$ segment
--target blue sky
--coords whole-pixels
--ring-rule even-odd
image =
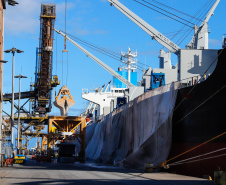
[[[109,4],[106,0],[67,0],[68,4],[67,13],[67,32],[95,44],[119,53],[130,48],[138,51],[138,61],[152,67],[158,67],[158,59],[159,51],[162,47],[159,43],[154,40],[114,7]],[[23,50],[24,54],[16,54],[15,67],[15,75],[21,74],[26,75],[29,79],[22,79],[22,92],[30,89],[30,82],[34,82],[35,62],[35,55],[36,49],[39,45],[39,38],[40,24],[39,19],[42,0],[17,0],[19,5],[12,7],[7,5],[5,12],[5,30],[4,49],[9,49],[14,46],[19,49]],[[68,62],[69,66],[67,67],[66,54],[62,62],[62,51],[64,46],[64,37],[54,34],[53,74],[58,76],[62,83],[58,88],[54,89],[54,95],[65,84],[69,88],[76,103],[69,111],[69,115],[77,115],[87,108],[87,102],[81,98],[82,89],[93,89],[107,83],[113,79],[111,75],[74,46],[67,41],[68,56],[69,58]],[[164,34],[177,31],[181,29],[183,25],[165,16],[140,5],[132,0],[120,0],[120,1],[159,31]],[[216,49],[221,49],[222,35],[226,33],[226,25],[223,17],[226,5],[226,1],[222,0],[215,11],[209,22],[209,27],[210,31],[209,38],[209,48]],[[160,0],[158,1],[186,13],[193,16],[209,0],[187,0],[183,1],[179,0]],[[45,2],[56,3],[57,9],[57,17],[55,25],[56,29],[64,30],[65,22],[65,7],[64,0],[45,0]],[[3,59],[9,61],[4,67],[4,93],[11,92],[12,58],[12,54],[5,54]],[[122,63],[90,50],[94,54],[100,59],[114,69],[116,70]],[[182,49],[190,42],[193,32],[179,45]],[[10,113],[10,105],[5,103],[3,109]],[[53,111],[49,114],[59,114],[58,109],[53,107]],[[18,92],[18,81],[16,78],[15,83],[15,92]],[[176,58],[172,53],[173,64],[176,64]],[[138,77],[140,81],[142,72],[138,70]],[[68,69],[68,82],[66,83],[66,73]],[[63,70],[64,74],[62,78],[62,63],[64,64]],[[179,36],[172,40],[176,42]],[[182,16],[186,19],[190,19],[189,18]]]

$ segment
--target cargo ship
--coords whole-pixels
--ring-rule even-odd
[[[87,127],[86,148],[86,159],[92,161],[124,166],[129,168],[142,169],[146,166],[148,170],[152,170],[164,168],[169,171],[173,171],[177,173],[201,177],[205,175],[213,176],[214,171],[220,168],[223,170],[226,166],[226,156],[225,152],[226,138],[225,134],[226,126],[224,123],[224,107],[225,82],[224,75],[226,51],[226,38],[223,39],[223,50],[208,49],[208,21],[212,15],[220,0],[216,0],[203,22],[199,27],[195,25],[195,33],[190,43],[183,49],[178,46],[144,21],[123,5],[117,0],[107,0],[140,27],[154,39],[167,48],[170,52],[160,51],[160,68],[149,68],[143,71],[143,76],[138,85],[133,82],[134,71],[133,66],[137,52],[134,53],[129,49],[127,53],[121,53],[125,60],[127,72],[124,76],[120,68],[117,73],[102,62],[61,31],[55,30],[58,33],[65,37],[88,56],[104,68],[114,76],[114,86],[110,88],[110,92],[101,88],[92,93],[87,91],[82,93],[82,97],[95,106],[91,109],[91,104],[84,114],[92,120]],[[171,53],[178,55],[178,63],[173,67],[171,63]],[[120,85],[116,79],[123,83]]]
[[[201,177],[205,175],[213,177],[214,172],[220,169],[224,170],[226,166],[226,156],[225,152],[226,146],[226,128],[224,114],[225,101],[223,97],[226,92],[226,83],[223,77],[226,66],[225,62],[226,58],[226,49],[218,50],[218,55],[216,61],[216,67],[212,74],[206,79],[202,81],[201,79],[188,87],[183,87],[185,83],[174,83],[162,86],[144,93],[128,103],[126,103],[104,117],[95,120],[99,122],[94,123],[87,127],[88,134],[86,151],[88,160],[90,159],[97,162],[108,163],[136,169],[144,169],[147,165],[149,170],[163,169],[168,171],[186,175]]]

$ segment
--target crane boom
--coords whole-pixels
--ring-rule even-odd
[[[210,18],[214,13],[214,12],[220,1],[221,0],[216,0],[215,2],[208,13],[201,26],[206,22],[208,22]]]
[[[206,16],[204,20],[200,26],[195,32],[195,33],[190,42],[187,46],[187,48],[191,48],[192,49],[196,48],[197,50],[197,45],[198,45],[197,43],[199,38],[198,38],[199,36],[198,35],[203,29],[208,22],[210,18],[214,13],[214,12],[220,1],[221,0],[216,0],[215,2]],[[206,30],[206,31],[208,35],[208,30]],[[193,45],[196,43],[196,46]],[[207,49],[206,47],[205,49]],[[207,41],[208,43],[208,40]]]
[[[117,0],[108,0],[111,4],[112,5],[114,6],[126,16],[130,19],[141,28],[154,39],[162,45],[168,49],[173,53],[178,54],[178,52],[180,49],[180,47],[176,45],[176,44],[166,37],[161,33],[151,26],[146,22],[130,10],[122,4]]]
[[[118,79],[122,82],[129,87],[134,87],[134,85],[127,80],[116,72],[111,68],[107,65],[92,54],[86,50],[81,46],[69,37],[59,30],[53,29],[59,34],[60,34],[68,40],[79,49],[92,59],[101,66],[114,76],[114,77]]]

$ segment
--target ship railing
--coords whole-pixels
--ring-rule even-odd
[[[206,80],[210,75],[210,74],[206,75],[199,75],[195,76],[180,80],[179,83],[180,81],[180,88],[189,87],[194,85],[198,83],[200,83]]]
[[[111,84],[110,89],[113,88],[119,88],[126,89],[127,88],[125,84],[121,85],[123,84],[119,85],[114,85],[116,84],[112,85]]]

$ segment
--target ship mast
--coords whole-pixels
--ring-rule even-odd
[[[122,68],[125,69],[128,71],[128,81],[131,82],[131,71],[135,71],[133,70],[137,69],[137,59],[133,59],[138,56],[136,55],[138,54],[136,50],[136,52],[132,52],[130,48],[129,47],[127,53],[121,52],[121,56],[123,59],[123,57],[127,60],[122,60],[122,62],[126,64],[126,66]]]

